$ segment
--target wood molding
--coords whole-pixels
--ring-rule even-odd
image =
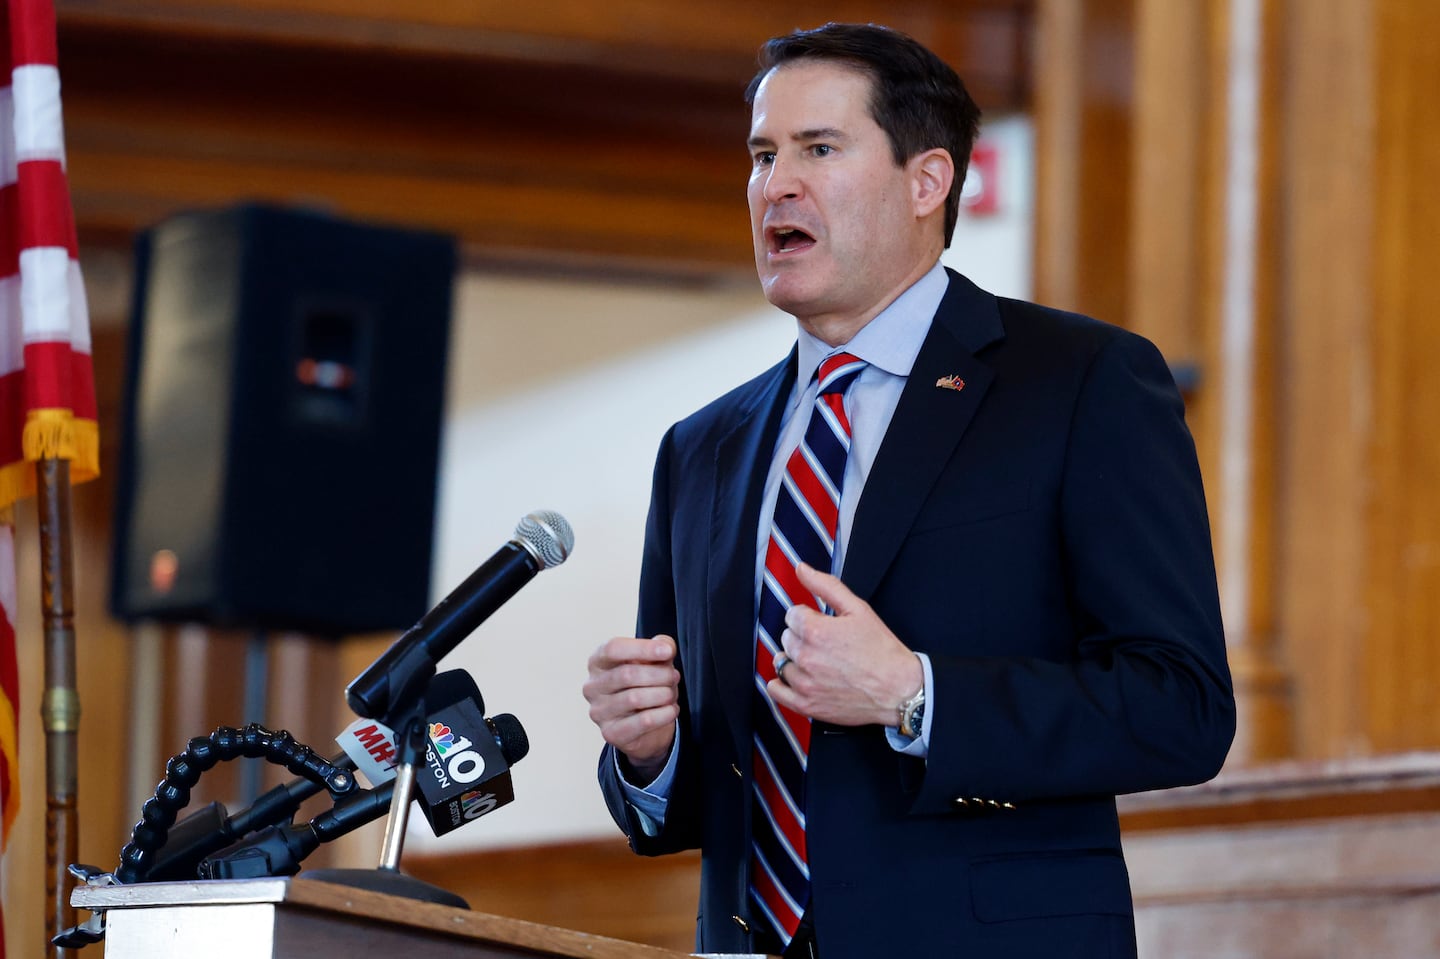
[[[1214,780],[1197,786],[1119,797],[1122,830],[1127,834],[1203,827],[1294,823],[1314,819],[1331,819],[1419,812],[1440,812],[1440,753],[1416,753],[1366,759],[1319,761],[1293,761],[1224,772]]]

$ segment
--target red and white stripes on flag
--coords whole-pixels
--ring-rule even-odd
[[[0,0],[6,6],[0,29],[3,87],[0,91],[0,753],[0,791],[3,795],[3,843],[18,809],[18,683],[15,649],[15,549],[10,519],[12,503],[36,491],[35,460],[69,459],[72,483],[97,476],[99,447],[87,306],[78,265],[75,229],[66,176],[54,12],[51,0]],[[5,952],[0,928],[0,959]]]
[[[0,508],[35,492],[34,461],[49,458],[69,459],[72,482],[81,482],[98,474],[98,437],[87,306],[78,264],[76,236],[66,177],[54,11],[50,0],[5,0],[7,14],[0,26],[6,34],[0,56],[8,56],[8,86],[0,90]]]

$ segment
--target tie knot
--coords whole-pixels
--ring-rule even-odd
[[[852,354],[841,352],[826,357],[821,363],[817,372],[819,383],[819,391],[821,395],[845,392],[853,381],[865,367],[867,363]]]

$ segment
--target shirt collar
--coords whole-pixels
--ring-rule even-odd
[[[862,328],[843,348],[871,365],[895,376],[908,376],[950,282],[944,268],[938,260],[933,267]],[[823,359],[837,350],[801,328],[798,333],[797,395],[805,389]]]

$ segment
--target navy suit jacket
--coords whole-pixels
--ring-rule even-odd
[[[822,956],[1127,957],[1136,954],[1132,901],[1121,846],[1114,795],[1205,781],[1219,770],[1233,737],[1235,716],[1201,479],[1180,396],[1159,351],[1137,335],[1084,317],[993,296],[954,273],[899,402],[858,504],[842,578],[910,648],[928,653],[935,671],[929,754],[924,762],[897,754],[879,727],[814,726],[808,769],[807,836],[812,881],[811,910]],[[678,773],[662,831],[648,837],[622,794],[610,748],[601,756],[600,781],[612,814],[639,854],[703,850],[697,945],[702,952],[750,952],[747,897],[755,553],[763,484],[796,371],[792,357],[672,427],[659,450],[644,548],[637,636],[676,636],[682,677]],[[964,381],[959,391],[935,385],[949,375]]]

